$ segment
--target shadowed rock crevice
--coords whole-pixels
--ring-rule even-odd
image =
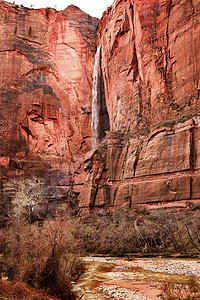
[[[99,73],[98,89],[99,91],[100,110],[100,116],[99,121],[100,125],[99,136],[99,140],[100,140],[105,137],[106,133],[106,132],[110,130],[110,122],[107,108],[106,103],[105,88],[104,84],[104,80],[102,70],[102,54],[100,54],[100,58]]]
[[[106,104],[105,88],[104,84],[104,80],[102,70],[102,65],[101,61],[102,59],[101,50],[101,45],[100,45],[97,50],[95,57],[94,69],[93,74],[93,81],[92,98],[93,96],[92,103],[92,120],[91,127],[92,143],[92,147],[96,147],[99,142],[105,137],[106,133],[106,132],[110,130],[110,124],[109,117]]]
[[[102,44],[102,56],[101,60],[107,107],[110,120],[111,131],[104,139],[97,149],[97,152],[105,152],[104,157],[106,164],[106,174],[101,183],[109,186],[111,207],[145,207],[158,208],[158,206],[169,207],[175,206],[186,207],[188,200],[200,202],[200,176],[199,139],[200,129],[199,114],[200,110],[199,97],[199,83],[200,57],[199,46],[200,28],[198,20],[200,11],[200,3],[185,0],[177,1],[166,0],[161,2],[157,0],[131,1],[122,0],[117,2],[104,13],[98,25],[97,46]],[[94,182],[96,165],[91,166],[86,188],[88,193],[89,189],[90,177]],[[102,203],[106,203],[105,196],[102,192]],[[87,207],[86,201],[82,207]]]
[[[41,174],[52,186],[52,190],[62,198],[77,196],[81,192],[79,206],[85,209],[106,209],[110,207],[154,207],[159,204],[166,207],[177,204],[184,208],[188,200],[200,202],[200,104],[199,100],[200,90],[199,74],[200,70],[200,28],[199,24],[200,10],[200,2],[192,0],[143,0],[117,0],[103,15],[96,28],[98,20],[83,12],[73,5],[60,12],[50,9],[29,10],[24,8],[20,9],[11,4],[0,2],[1,19],[0,72],[0,168],[5,180],[10,177],[35,175]],[[93,70],[96,65],[96,95],[98,112],[95,117],[99,144],[87,155],[84,174],[83,157],[92,147],[91,139],[92,96]],[[100,49],[98,60],[95,65],[95,50]]]

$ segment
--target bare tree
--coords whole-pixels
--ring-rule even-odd
[[[43,180],[41,178],[33,177],[32,178],[26,179],[22,178],[18,179],[12,179],[7,182],[5,187],[5,191],[11,196],[12,200],[12,204],[14,216],[17,217],[18,221],[22,219],[22,218],[28,221],[29,222],[31,222],[33,215],[41,202],[44,200],[45,193],[45,189]]]

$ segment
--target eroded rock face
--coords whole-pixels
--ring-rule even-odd
[[[179,117],[200,109],[199,104],[199,73],[200,65],[199,38],[200,34],[199,17],[199,13],[200,5],[198,1],[176,0],[173,1],[169,0],[161,1],[157,0],[133,1],[115,0],[113,5],[103,16],[98,26],[98,43],[102,45],[102,69],[103,71],[107,106],[110,119],[111,130],[131,131],[150,126],[156,123],[179,118]]]
[[[134,1],[130,0],[116,0],[113,4],[104,14],[98,25],[98,43],[102,48],[102,54],[101,63],[104,82],[106,103],[110,122],[111,131],[101,143],[98,148],[85,158],[87,177],[85,186],[80,198],[80,207],[99,208],[109,208],[122,206],[129,207],[144,205],[151,207],[158,207],[163,204],[171,206],[175,203],[179,206],[185,206],[188,200],[199,201],[200,193],[198,186],[199,177],[199,116],[200,104],[199,100],[200,44],[200,1],[168,0],[163,1],[155,0]]]
[[[85,177],[82,165],[83,155],[91,149],[91,113],[92,79],[95,51],[96,30],[98,19],[91,17],[75,6],[71,5],[63,11],[58,12],[53,9],[41,9],[35,10],[17,6],[0,1],[1,18],[0,23],[0,114],[0,173],[3,181],[13,176],[19,175],[43,177],[56,193],[56,197],[79,193]]]
[[[60,12],[50,9],[32,10],[0,2],[1,17],[0,22],[0,64],[0,108],[0,155],[1,177],[3,181],[10,177],[19,175],[44,177],[58,197],[64,195],[72,198],[81,191],[79,202],[80,208],[102,208],[131,207],[145,205],[152,207],[179,205],[184,207],[190,199],[194,202],[200,200],[199,180],[200,158],[199,152],[200,128],[199,114],[200,110],[200,50],[200,2],[196,0],[143,0],[115,0],[112,6],[104,14],[97,27],[97,20],[80,11],[77,7],[71,6]],[[101,141],[99,146],[91,151],[91,113],[93,68],[96,49],[101,44],[97,72],[97,97],[99,116],[99,130],[97,138]],[[85,154],[85,174],[83,170],[83,158]],[[87,179],[82,190],[85,175]]]
[[[142,135],[138,136],[116,132],[110,133],[102,142],[99,147],[90,152],[92,154],[85,157],[85,169],[87,173],[86,182],[80,198],[80,207],[85,208],[102,208],[111,209],[119,207],[137,207],[143,205],[150,207],[155,208],[162,204],[166,206],[171,206],[175,201],[178,206],[185,206],[189,200],[197,201],[200,199],[199,182],[200,179],[198,162],[199,160],[199,116],[183,123],[178,123],[174,126],[157,129],[147,136]]]

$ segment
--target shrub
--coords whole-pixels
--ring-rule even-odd
[[[23,222],[21,223],[13,223],[7,231],[7,236],[6,245],[2,254],[2,263],[5,277],[6,275],[9,280],[23,281],[32,288],[38,289],[42,289],[49,294],[64,300],[66,299],[70,300],[75,298],[70,282],[73,279],[78,277],[83,270],[83,268],[80,261],[78,261],[75,254],[70,254],[69,251],[73,246],[73,238],[71,231],[72,223],[65,217],[59,217],[54,220],[48,220],[39,226]]]
[[[163,209],[150,212],[139,210],[127,209],[129,210],[119,210],[111,214],[101,214],[95,213],[78,220],[76,224],[77,228],[74,233],[76,237],[83,241],[83,246],[87,252],[95,252],[103,254],[107,253],[114,255],[135,252],[144,253],[147,255],[154,255],[157,253],[161,254],[166,257],[178,252],[185,256],[200,252],[200,237],[199,233],[200,227],[200,214],[199,210],[192,211],[189,209],[181,212],[175,209],[167,211]]]
[[[35,289],[31,288],[24,283],[22,282],[16,282],[18,281],[10,282],[4,281],[0,279],[0,291],[1,299],[11,299],[22,300],[20,299],[29,300],[35,299],[40,300],[55,300],[57,299],[53,297],[49,297],[40,291],[36,291]]]
[[[199,282],[195,276],[191,276],[188,281],[186,285],[168,283],[164,284],[162,288],[162,299],[165,300],[189,300],[200,299],[200,286]]]
[[[67,278],[65,274],[61,271],[60,264],[59,256],[58,253],[52,252],[51,256],[48,259],[45,266],[40,275],[40,286],[41,288],[45,288],[47,292],[54,296],[58,297],[63,300],[66,300],[75,299],[75,296],[71,288],[69,278]]]

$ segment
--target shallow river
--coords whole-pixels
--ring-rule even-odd
[[[191,275],[195,276],[200,280],[200,262],[197,260],[183,260],[161,259],[138,259],[131,261],[120,259],[104,257],[85,257],[83,259],[86,269],[86,271],[75,284],[74,287],[78,294],[78,299],[87,300],[103,299],[152,300],[162,299],[160,297],[163,284],[167,282],[171,282],[181,284],[185,284]]]
[[[107,263],[105,263],[94,261],[90,262],[85,262],[86,271],[85,272],[75,284],[75,288],[78,292],[79,296],[79,298],[85,300],[94,299],[114,299],[108,296],[107,296],[96,289],[99,285],[100,283],[105,282],[110,280],[110,276],[111,272],[114,267],[114,265]]]
[[[78,291],[78,299],[89,300],[89,299],[93,300],[98,299],[98,300],[105,299],[130,299],[139,300],[160,299],[156,297],[159,293],[156,289],[156,293],[153,298],[144,294],[148,294],[148,290],[153,288],[155,291],[155,286],[147,284],[140,281],[144,279],[144,275],[140,268],[131,268],[125,264],[121,261],[115,259],[103,258],[93,257],[95,258],[84,258],[85,268],[86,266],[86,271],[75,284],[75,290]],[[145,290],[145,293],[142,291]]]

